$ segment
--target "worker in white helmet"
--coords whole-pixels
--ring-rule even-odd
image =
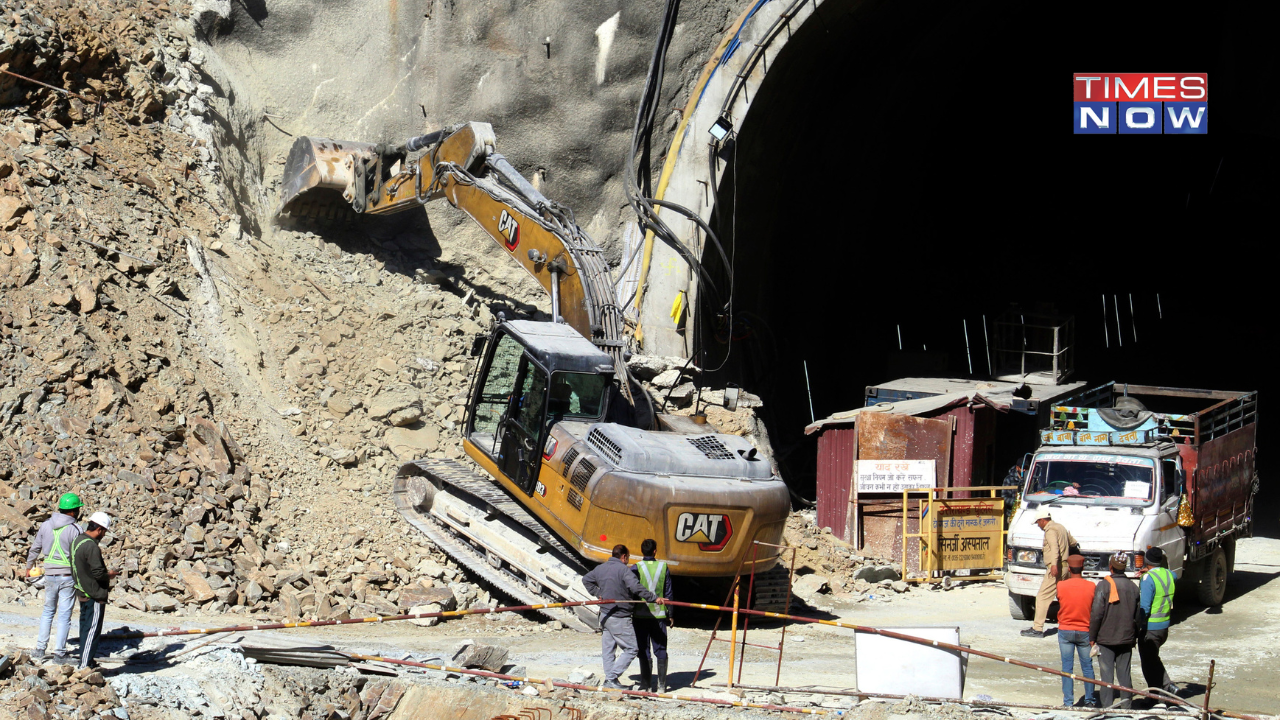
[[[80,601],[80,649],[79,668],[96,667],[95,655],[102,630],[109,589],[109,575],[98,543],[106,533],[111,523],[111,518],[105,512],[96,512],[89,519],[86,530],[72,542],[71,564],[74,582]]]

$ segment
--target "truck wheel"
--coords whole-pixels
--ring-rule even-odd
[[[1009,592],[1009,609],[1011,616],[1014,620],[1033,620],[1035,613],[1035,598],[1026,596],[1019,595]]]
[[[1214,607],[1221,604],[1225,595],[1226,583],[1228,574],[1226,554],[1220,546],[1208,558],[1204,559],[1196,589],[1197,598],[1200,603],[1207,607]]]

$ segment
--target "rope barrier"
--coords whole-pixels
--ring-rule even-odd
[[[1083,682],[1163,702],[1175,702],[1199,713],[1203,711],[1185,700],[1164,695],[1159,695],[1037,665],[1013,658],[940,641],[930,640],[878,628],[837,621],[817,619],[772,612],[660,599],[661,604],[725,612],[734,612],[757,616],[838,627],[910,642],[921,645],[960,652]],[[1213,709],[1212,713],[1242,720],[1265,720],[1261,717]]]
[[[308,621],[247,625],[207,629],[165,630],[152,632],[110,633],[102,635],[103,639],[111,640],[208,634],[228,632],[241,632],[370,623],[378,623],[418,619],[459,617],[469,615],[488,614],[504,612],[520,612],[608,604],[630,604],[644,602],[639,600],[620,601],[604,599],[598,600],[511,606],[397,615],[323,621]]]
[[[750,609],[659,599],[660,604],[722,612],[732,612],[763,617],[843,628],[990,659],[1167,703],[1176,703],[1200,714],[1206,711],[1182,699],[1127,687],[1030,663],[1014,658],[940,641],[930,640],[888,630],[846,622],[819,619]],[[642,600],[618,600],[598,600],[497,607],[323,621],[308,621],[247,625],[216,628],[104,634],[103,638],[112,640],[285,629],[389,622],[419,619],[457,617],[505,612],[519,612],[609,604],[636,604]],[[688,698],[638,691],[615,691],[630,695],[699,701],[741,707],[746,707],[825,715],[825,711],[703,698]],[[546,681],[478,671],[376,657],[349,654],[354,658],[425,667],[429,669],[480,675],[499,679],[537,683]],[[1218,709],[1207,712],[1240,720],[1266,720],[1262,717]],[[575,689],[598,690],[594,687],[553,681],[553,685]]]

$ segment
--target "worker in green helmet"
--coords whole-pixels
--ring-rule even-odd
[[[48,659],[57,663],[70,664],[75,661],[66,656],[66,645],[72,610],[76,603],[71,567],[71,547],[73,540],[83,531],[76,523],[83,505],[80,497],[73,493],[65,493],[59,499],[57,511],[41,525],[33,541],[26,563],[26,575],[31,578],[36,560],[43,557],[44,610],[41,617],[37,642],[33,657],[38,660]],[[53,652],[46,656],[51,631],[54,638]]]

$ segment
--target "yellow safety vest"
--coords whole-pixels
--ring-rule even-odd
[[[656,596],[660,598],[664,597],[665,586],[667,573],[667,566],[665,562],[655,560],[637,562],[636,566],[641,584]],[[667,606],[654,603],[646,603],[638,608],[637,616],[646,617],[644,610],[648,611],[647,616],[658,619],[665,619],[667,615]]]
[[[74,528],[78,534],[79,530],[74,523],[55,529],[53,533],[52,548],[44,560],[44,564],[50,566],[71,568],[71,563],[70,559],[63,550],[60,540],[61,534],[69,528]]]

